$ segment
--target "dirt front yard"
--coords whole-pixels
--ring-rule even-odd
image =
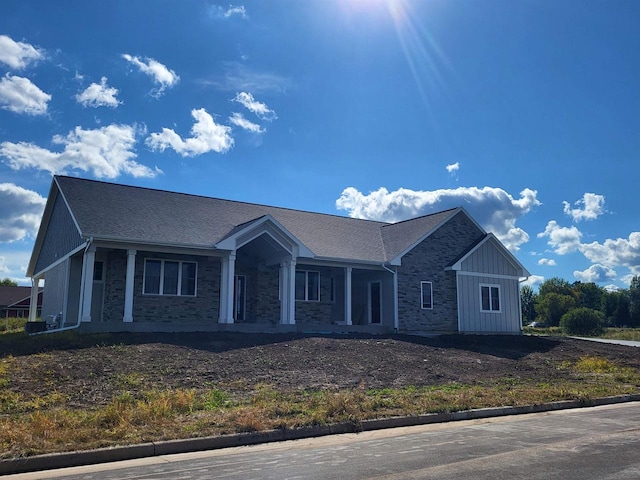
[[[10,343],[3,341],[0,356],[7,364],[2,390],[18,395],[23,403],[55,393],[64,397],[66,408],[90,409],[105,405],[124,390],[164,389],[193,389],[197,391],[216,388],[239,398],[249,397],[259,386],[267,385],[282,393],[309,390],[378,389],[445,385],[452,383],[471,385],[500,381],[551,383],[575,374],[562,367],[586,357],[604,358],[616,366],[640,371],[640,349],[557,337],[511,336],[446,336],[434,338],[403,336],[325,336],[216,334],[119,334],[88,336],[71,335],[31,337]]]

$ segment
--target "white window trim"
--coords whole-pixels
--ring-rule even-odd
[[[496,313],[494,314],[502,313],[502,302],[501,287],[499,284],[495,284],[479,283],[479,289],[480,311],[483,313]],[[482,290],[483,286],[489,288],[489,300],[490,310],[483,310],[482,299]],[[495,310],[491,309],[492,302],[491,291],[492,288],[498,288],[498,295],[499,309]]]
[[[296,273],[305,273],[304,295],[304,299],[295,298],[295,301],[314,302],[320,302],[321,298],[321,287],[320,283],[321,283],[320,271],[308,270],[301,270],[297,269]],[[317,299],[309,299],[308,296],[309,277],[308,273],[314,273],[318,275]]]
[[[197,295],[198,262],[194,261],[188,261],[153,258],[146,258],[144,264],[142,294],[148,296],[163,296],[178,297],[182,296],[187,297],[196,297]],[[160,274],[159,293],[146,293],[146,281],[147,277],[146,273],[147,261],[157,261],[161,262]],[[163,293],[164,287],[164,268],[165,262],[169,262],[178,263],[178,275],[177,294],[167,294]],[[182,295],[182,268],[183,264],[194,264],[196,268],[195,274],[194,293],[193,295],[186,294]]]
[[[430,281],[421,281],[420,298],[421,309],[426,310],[432,310],[433,308],[433,283]],[[429,307],[425,307],[423,302],[424,296],[424,285],[426,284],[430,285],[430,305]]]

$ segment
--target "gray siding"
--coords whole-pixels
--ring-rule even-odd
[[[496,247],[491,241],[487,241],[471,255],[461,263],[462,271],[466,271],[499,275],[518,276],[518,271],[514,265],[510,262],[505,257]]]
[[[488,276],[475,276],[459,274],[457,280],[459,295],[460,331],[470,333],[475,332],[520,333],[521,321],[519,303],[519,282],[515,279],[507,279]],[[500,285],[500,300],[501,312],[481,312],[480,284]]]
[[[58,194],[55,199],[50,218],[36,265],[35,270],[36,273],[41,271],[82,244],[83,242],[69,211],[60,194]]]
[[[458,330],[457,297],[455,272],[444,270],[485,234],[461,211],[403,257],[402,264],[398,269],[398,318],[400,331],[441,332],[454,332]],[[421,309],[421,281],[430,281],[433,285],[433,309]]]
[[[69,264],[69,259],[46,272],[45,277],[45,283],[43,293],[43,300],[41,316],[43,320],[47,319],[49,316],[56,315],[63,311]]]

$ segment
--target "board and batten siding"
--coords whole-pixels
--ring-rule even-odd
[[[508,261],[502,253],[495,247],[491,241],[487,241],[482,245],[461,263],[461,271],[476,272],[497,275],[518,276],[518,269],[512,263]]]
[[[69,263],[67,259],[45,273],[45,287],[43,293],[43,299],[41,313],[41,317],[44,321],[49,317],[56,315],[64,311],[64,299],[68,277]]]
[[[35,268],[36,273],[41,272],[55,262],[62,258],[82,244],[83,240],[61,195],[59,193],[55,199],[45,235]]]
[[[521,333],[521,318],[519,296],[519,283],[518,279],[499,278],[488,276],[465,275],[462,271],[457,273],[459,325],[459,331],[467,333],[480,332]],[[500,286],[500,312],[481,312],[481,293],[480,288],[482,284]]]

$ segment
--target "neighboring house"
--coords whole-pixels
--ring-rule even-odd
[[[84,331],[216,331],[391,332],[418,333],[473,332],[521,333],[519,282],[530,274],[494,235],[485,232],[462,207],[391,224],[67,177],[55,176],[53,181],[28,269],[34,285],[44,278],[43,316],[62,314],[65,326],[77,326]]]
[[[31,287],[12,286],[0,286],[0,318],[29,318]],[[36,310],[36,317],[39,317],[42,304],[42,288],[40,288],[37,299]]]

